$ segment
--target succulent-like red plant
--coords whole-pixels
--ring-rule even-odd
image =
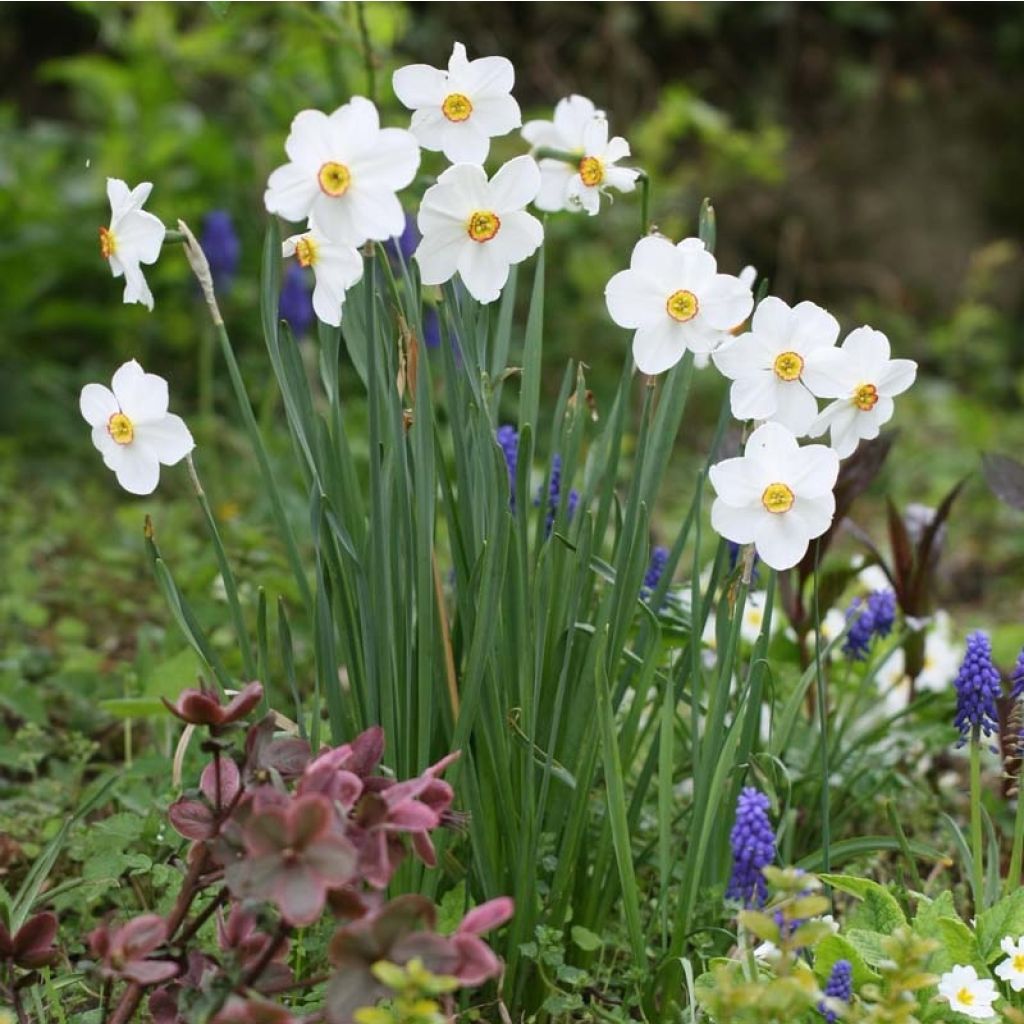
[[[187,689],[180,694],[176,702],[172,703],[165,698],[163,703],[176,717],[189,724],[209,727],[215,732],[243,718],[250,713],[263,697],[263,688],[261,683],[254,681],[245,686],[226,704],[222,704],[217,694],[204,688]]]
[[[168,939],[167,924],[163,917],[149,913],[133,919],[117,929],[104,924],[89,933],[90,950],[100,960],[100,971],[105,977],[130,981],[142,985],[154,985],[171,978],[179,973],[179,966],[175,961],[147,958]]]
[[[212,1024],[294,1024],[296,1018],[284,1008],[276,1004],[260,998],[245,999],[233,995],[228,1000],[224,1007],[213,1019]]]
[[[0,961],[9,961],[22,968],[33,969],[54,963],[60,954],[54,943],[58,927],[58,918],[52,912],[42,912],[29,919],[12,935],[0,920]]]

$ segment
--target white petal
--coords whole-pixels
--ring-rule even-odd
[[[727,504],[719,497],[713,503],[711,513],[711,524],[716,533],[728,540],[741,544],[747,544],[754,541],[760,519],[768,513],[753,507],[738,507]]]
[[[393,73],[392,80],[393,90],[401,103],[408,108],[414,110],[421,107],[440,106],[445,97],[447,78],[443,71],[425,64],[413,64],[400,68]]]
[[[761,425],[750,436],[745,446],[744,453],[746,457],[753,460],[762,470],[769,480],[786,481],[799,451],[799,446],[791,431],[777,423],[770,422]]]
[[[677,285],[673,281],[672,267],[676,260],[676,247],[666,238],[656,235],[649,235],[638,241],[631,254],[630,269],[664,285],[663,301]]]
[[[831,525],[834,517],[835,509],[835,500],[833,492],[829,491],[818,496],[808,497],[798,494],[790,514],[798,515],[803,524],[808,539],[812,540],[824,534]],[[834,456],[830,449],[826,449]],[[838,457],[836,463],[838,467]]]
[[[802,381],[814,395],[824,398],[847,398],[858,382],[856,375],[857,371],[850,356],[840,349],[828,347],[813,350],[807,354],[801,376]]]
[[[760,370],[754,373],[735,379],[730,389],[730,403],[733,416],[738,420],[759,419],[767,419],[775,416],[778,407],[777,400],[776,378],[772,370]]]
[[[790,338],[795,349],[799,352],[805,354],[816,348],[828,348],[835,345],[839,334],[839,324],[835,317],[817,304],[809,301],[802,301],[793,308],[790,320]]]
[[[606,166],[604,183],[608,188],[613,188],[623,193],[629,193],[634,191],[640,175],[639,171],[634,169]]]
[[[157,261],[166,233],[166,228],[156,216],[145,211],[136,210],[123,217],[119,222],[116,233],[116,244],[123,260],[133,260],[145,264],[151,264]]]
[[[502,256],[501,252],[489,243],[475,243],[470,247],[465,247],[461,252],[458,263],[458,269],[463,282],[473,297],[483,304],[490,303],[498,298],[509,274],[509,264]]]
[[[315,175],[297,163],[287,163],[271,173],[264,195],[264,204],[268,212],[277,214],[291,221],[303,221],[309,216],[314,200],[320,192]]]
[[[336,109],[328,118],[327,131],[331,154],[329,158],[347,162],[345,158],[369,146],[375,148],[380,130],[379,113],[374,103],[365,97],[356,96]]]
[[[487,208],[488,196],[487,177],[482,167],[472,164],[457,164],[450,167],[439,176],[436,185],[428,189],[424,197],[424,205],[437,207],[452,211],[459,218],[467,217],[474,210]],[[459,197],[457,201],[453,198],[443,202],[439,199],[434,200],[435,192],[439,197],[442,193],[442,187]]]
[[[142,496],[150,494],[156,489],[159,481],[160,463],[147,449],[135,444],[119,445],[111,466],[121,487],[130,493]]]
[[[780,571],[791,568],[802,559],[808,548],[809,538],[806,525],[799,516],[790,513],[772,514],[767,512],[759,520],[756,527],[754,541],[758,556],[770,567]]]
[[[717,495],[727,504],[737,507],[742,507],[759,502],[763,488],[753,472],[754,468],[743,456],[723,460],[712,466],[709,471],[709,479]]]
[[[792,459],[786,481],[799,498],[818,499],[824,496],[831,495],[837,479],[839,467],[839,458],[834,450],[824,445],[812,444],[800,448],[797,456]]]
[[[127,304],[136,303],[142,304],[152,312],[154,305],[153,296],[138,263],[133,260],[129,260],[122,256],[121,265],[124,271],[125,281],[125,286],[123,294],[123,302]]]
[[[336,289],[333,282],[316,275],[314,289],[312,295],[312,304],[315,315],[322,322],[334,327],[339,327],[341,323],[345,291]]]
[[[514,67],[506,57],[494,56],[471,60],[465,72],[467,83],[471,91],[471,98],[482,97],[511,92],[515,79]]]
[[[488,186],[489,208],[499,214],[515,210],[521,210],[536,197],[541,183],[541,174],[536,161],[527,154],[510,160],[501,167],[491,180]]]
[[[112,390],[121,410],[136,425],[159,420],[167,415],[168,403],[168,386],[166,380],[155,374],[145,373],[137,361],[133,360],[124,364],[116,371],[112,380]]]
[[[843,342],[842,349],[858,363],[862,374],[868,377],[873,377],[879,366],[884,364],[890,359],[890,347],[887,337],[881,332],[866,326],[853,330]]]
[[[293,119],[285,145],[285,149],[290,161],[298,165],[308,174],[315,174],[322,164],[336,158],[336,154],[332,154],[330,143],[329,118],[323,111],[308,109],[299,112]]]
[[[566,143],[562,138],[553,122],[542,120],[531,120],[523,125],[520,135],[534,148],[545,147],[559,149],[566,147]]]
[[[406,187],[413,181],[420,163],[420,149],[415,136],[411,132],[395,128],[387,128],[377,132],[371,147],[362,150],[351,158],[350,169],[354,186],[369,181],[374,191],[397,191]]]
[[[600,208],[600,192],[598,188],[584,185],[579,176],[575,175],[571,180],[568,192],[568,198],[570,205],[575,205],[587,212],[591,216],[598,215]]]
[[[667,297],[663,287],[645,273],[632,269],[619,272],[610,279],[605,289],[606,304],[612,320],[620,326],[628,328],[649,327],[663,322],[667,317],[665,304]]]
[[[704,292],[700,294],[700,316],[712,327],[719,330],[728,331],[737,327],[748,317],[753,305],[753,297],[749,287],[745,285],[737,277],[717,273],[711,286]]]
[[[438,285],[450,280],[458,270],[459,260],[463,250],[471,245],[478,245],[470,240],[461,224],[452,226],[435,228],[430,231],[424,231],[423,237],[414,255],[420,269],[422,283],[426,285]]]
[[[592,101],[585,97],[575,94],[559,101],[555,108],[554,123],[561,140],[560,147],[573,152],[583,149],[583,136],[586,128],[597,111]]]
[[[702,242],[695,238],[688,238],[676,245],[668,262],[667,269],[672,290],[683,288],[693,291],[700,297],[702,308],[707,301],[714,301],[717,264],[712,254],[708,252]],[[735,326],[735,321],[728,326]]]
[[[799,380],[788,382],[776,380],[776,409],[772,418],[790,430],[797,437],[806,436],[818,413],[818,405],[814,397]]]
[[[851,403],[840,400],[834,404],[836,408],[832,414],[829,425],[830,431],[830,444],[840,459],[848,457],[857,447],[862,436],[859,426],[859,419],[863,414]],[[819,423],[828,410],[826,408],[815,423]]]
[[[875,381],[879,394],[886,397],[892,397],[904,392],[913,384],[916,377],[917,367],[916,362],[906,359],[898,359],[890,361],[880,375]]]
[[[759,347],[756,343],[760,340],[757,335],[748,332],[731,338],[715,351],[712,359],[718,371],[728,378],[735,380],[759,373],[767,368],[762,359],[756,358]]]
[[[442,132],[445,126],[449,123],[439,107],[425,107],[414,111],[410,125],[410,130],[420,145],[425,149],[431,151],[440,151],[442,147]]]
[[[791,316],[792,311],[788,304],[774,296],[766,296],[758,304],[754,312],[751,323],[751,330],[759,334],[767,335],[780,341],[788,340],[790,332]]]
[[[603,158],[606,164],[612,164],[631,155],[629,143],[622,136],[617,136],[610,139],[604,149]]]
[[[493,138],[503,136],[521,126],[521,112],[518,104],[514,98],[506,94],[493,96],[479,97],[473,100],[473,109],[470,119],[478,130]]]
[[[677,324],[666,317],[662,317],[659,322],[639,327],[634,336],[632,348],[633,357],[639,371],[648,375],[659,374],[671,368],[681,359],[687,347],[685,334],[681,329],[682,325]]]
[[[492,241],[481,244],[498,248],[504,260],[511,264],[517,264],[531,256],[543,242],[543,226],[539,220],[523,210],[502,214],[500,230]]]
[[[560,160],[544,159],[539,162],[541,174],[541,185],[534,202],[538,209],[549,212],[558,212],[567,208],[568,185],[575,175],[570,165]]]
[[[111,390],[100,384],[91,383],[84,386],[80,394],[80,410],[83,417],[90,426],[105,428],[110,417],[119,411],[117,400]]]
[[[124,180],[108,176],[107,181],[107,195],[111,208],[113,220],[131,205],[131,191]]]
[[[482,165],[487,158],[490,145],[489,136],[477,129],[471,118],[463,122],[446,122],[442,129],[441,138],[441,148],[444,154],[453,164],[464,163]],[[417,129],[416,135],[426,147],[421,130]]]
[[[132,448],[137,444],[143,446],[160,463],[173,466],[195,448],[193,438],[184,421],[178,415],[170,414],[154,421],[136,424],[135,443],[125,447]]]
[[[586,126],[583,133],[583,148],[586,154],[594,156],[603,156],[608,144],[608,121],[603,115],[595,115]]]

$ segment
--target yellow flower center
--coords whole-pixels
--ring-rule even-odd
[[[109,259],[111,255],[116,252],[116,240],[114,234],[106,227],[101,226],[99,230],[100,248],[101,254],[104,259]]]
[[[134,436],[134,427],[130,418],[120,411],[111,415],[108,421],[107,430],[111,438],[119,445],[126,445],[132,443]]]
[[[956,993],[956,1000],[963,1005],[970,1006],[974,1004],[975,996],[968,988],[964,987]]]
[[[854,391],[852,400],[854,405],[862,411],[870,411],[877,403],[879,398],[877,387],[873,384],[865,383],[857,386]]]
[[[305,236],[296,243],[295,251],[295,255],[298,262],[302,267],[308,267],[313,265],[317,262],[318,254],[318,246],[311,236]]]
[[[795,496],[789,486],[781,482],[769,483],[762,493],[762,504],[766,511],[773,514],[781,514],[790,510],[794,504]]]
[[[442,104],[441,110],[445,117],[450,121],[457,123],[466,121],[470,116],[473,110],[473,104],[466,95],[459,93],[452,93],[447,96]]]
[[[341,196],[350,188],[351,178],[349,170],[345,165],[331,160],[322,165],[318,173],[318,182],[321,189],[326,195],[337,198]]]
[[[791,351],[786,351],[779,354],[774,361],[773,369],[777,377],[784,381],[789,382],[796,380],[800,377],[804,364],[804,360],[798,353]]]
[[[1024,954],[1017,953],[1012,959],[1012,963],[1013,969],[1017,972],[1024,972]]]
[[[591,187],[600,185],[605,176],[604,163],[599,159],[592,156],[586,156],[581,159],[579,163],[579,175],[584,185]]]
[[[699,303],[695,294],[685,289],[681,289],[672,293],[667,300],[666,307],[669,316],[678,322],[683,323],[693,319],[699,311]]]
[[[494,238],[500,229],[501,223],[497,214],[491,211],[474,211],[470,217],[467,226],[467,231],[471,239],[481,243],[486,242]]]

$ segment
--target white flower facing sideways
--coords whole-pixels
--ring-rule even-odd
[[[420,149],[412,133],[400,128],[381,128],[376,105],[362,97],[355,97],[329,115],[317,110],[303,110],[294,118],[284,147],[290,161],[271,173],[264,198],[266,210],[293,222],[313,219],[318,229],[334,242],[357,247],[368,240],[384,241],[403,232],[404,214],[396,192],[412,183],[420,162]]]
[[[576,94],[558,101],[553,121],[535,120],[524,125],[521,134],[535,149],[547,148],[573,155],[575,162],[548,157],[538,159],[543,181],[534,205],[547,212],[582,209],[592,216],[599,212],[601,194],[610,187],[626,194],[634,190],[641,171],[614,166],[618,161],[630,155],[630,146],[624,138],[617,136],[610,139],[606,116],[588,99]]]
[[[424,195],[417,222],[422,238],[414,256],[420,268],[423,285],[438,285],[450,280],[458,271],[466,288],[477,301],[486,304],[497,299],[508,278],[510,266],[521,262],[534,253],[543,241],[543,226],[525,208],[534,198],[540,185],[540,172],[535,161],[529,156],[520,156],[508,162],[489,181],[482,167],[471,164],[457,164],[447,169]]]
[[[1024,936],[1020,936],[1016,940],[1010,936],[1006,936],[1001,941],[1001,948],[1008,958],[996,966],[995,973],[999,978],[1007,982],[1013,991],[1018,992],[1024,990]]]
[[[488,156],[491,138],[506,135],[521,125],[520,107],[511,94],[515,78],[514,67],[507,58],[496,56],[468,60],[465,45],[456,41],[446,71],[424,64],[407,65],[394,72],[392,82],[394,91],[400,101],[413,112],[410,128],[425,150],[440,151],[453,163],[482,164]]]
[[[823,445],[799,446],[793,434],[780,424],[768,422],[756,429],[747,442],[743,456],[727,459],[711,467],[708,477],[717,495],[711,510],[712,526],[720,536],[740,544],[754,544],[759,557],[772,569],[785,570],[797,564],[807,551],[810,541],[824,533],[831,524],[835,509],[833,490],[838,474],[839,458],[833,450]]]
[[[891,359],[889,341],[883,333],[866,326],[853,330],[839,348],[821,348],[809,353],[803,371],[802,379],[812,392],[822,397],[835,399],[819,415],[809,429],[810,436],[818,436],[830,430],[830,442],[841,458],[846,458],[856,449],[861,439],[872,439],[878,436],[880,429],[893,415],[895,396],[907,390],[914,382],[918,365],[910,359]]]
[[[107,193],[111,208],[111,219],[109,227],[99,227],[100,253],[108,261],[114,278],[125,276],[124,303],[140,303],[153,310],[154,300],[141,269],[141,264],[154,264],[158,258],[166,232],[165,226],[156,216],[142,209],[153,188],[152,183],[144,182],[132,189],[121,179],[107,178]]]
[[[313,310],[320,321],[335,327],[340,326],[343,306],[347,289],[360,280],[363,272],[363,259],[356,248],[331,241],[313,226],[307,232],[287,238],[282,245],[282,253],[285,258],[295,257],[300,266],[313,268],[315,283],[312,298]]]
[[[781,423],[798,436],[805,436],[819,412],[816,398],[805,382],[803,371],[809,354],[816,349],[833,347],[838,339],[840,325],[832,315],[812,302],[804,301],[792,308],[779,298],[769,296],[759,303],[753,315],[750,331],[731,339],[714,352],[712,359],[720,372],[733,381],[730,390],[730,400],[733,416],[740,420],[771,420]]]
[[[734,276],[718,273],[715,259],[698,238],[688,238],[677,244],[660,235],[650,235],[640,240],[634,248],[629,269],[619,272],[610,279],[605,290],[606,303],[612,320],[622,327],[635,329],[632,347],[634,361],[641,372],[650,375],[659,374],[673,367],[688,349],[696,353],[708,353],[718,347],[748,316],[753,305],[751,289]]]
[[[976,1019],[989,1019],[996,1016],[996,1012],[991,1004],[1000,997],[992,980],[979,978],[975,967],[967,965],[955,965],[951,970],[941,975],[938,986],[938,994],[947,1000],[953,1010]]]
[[[148,495],[154,491],[159,481],[160,465],[174,465],[190,453],[194,447],[194,441],[184,421],[178,416],[168,412],[168,386],[164,379],[154,374],[145,373],[139,363],[133,360],[122,365],[113,376],[111,388],[93,383],[84,386],[80,395],[80,412],[92,428],[92,442],[100,452],[107,467],[115,472],[119,484],[131,494]]]

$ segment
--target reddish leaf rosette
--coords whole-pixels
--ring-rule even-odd
[[[116,930],[104,924],[89,933],[89,943],[92,954],[99,960],[100,970],[104,977],[124,980],[143,985],[152,985],[169,979],[179,973],[178,964],[173,961],[147,958],[167,940],[167,923],[159,915],[149,914],[132,919]]]
[[[215,731],[240,720],[250,713],[263,697],[263,688],[261,683],[255,681],[249,683],[225,704],[222,704],[217,694],[209,690],[194,688],[184,690],[173,704],[164,698],[164,704],[176,717],[191,725],[212,727]]]
[[[58,926],[58,918],[52,912],[44,912],[31,917],[13,936],[0,920],[0,962],[9,961],[24,969],[33,969],[52,964],[57,960],[59,953],[54,944]]]

